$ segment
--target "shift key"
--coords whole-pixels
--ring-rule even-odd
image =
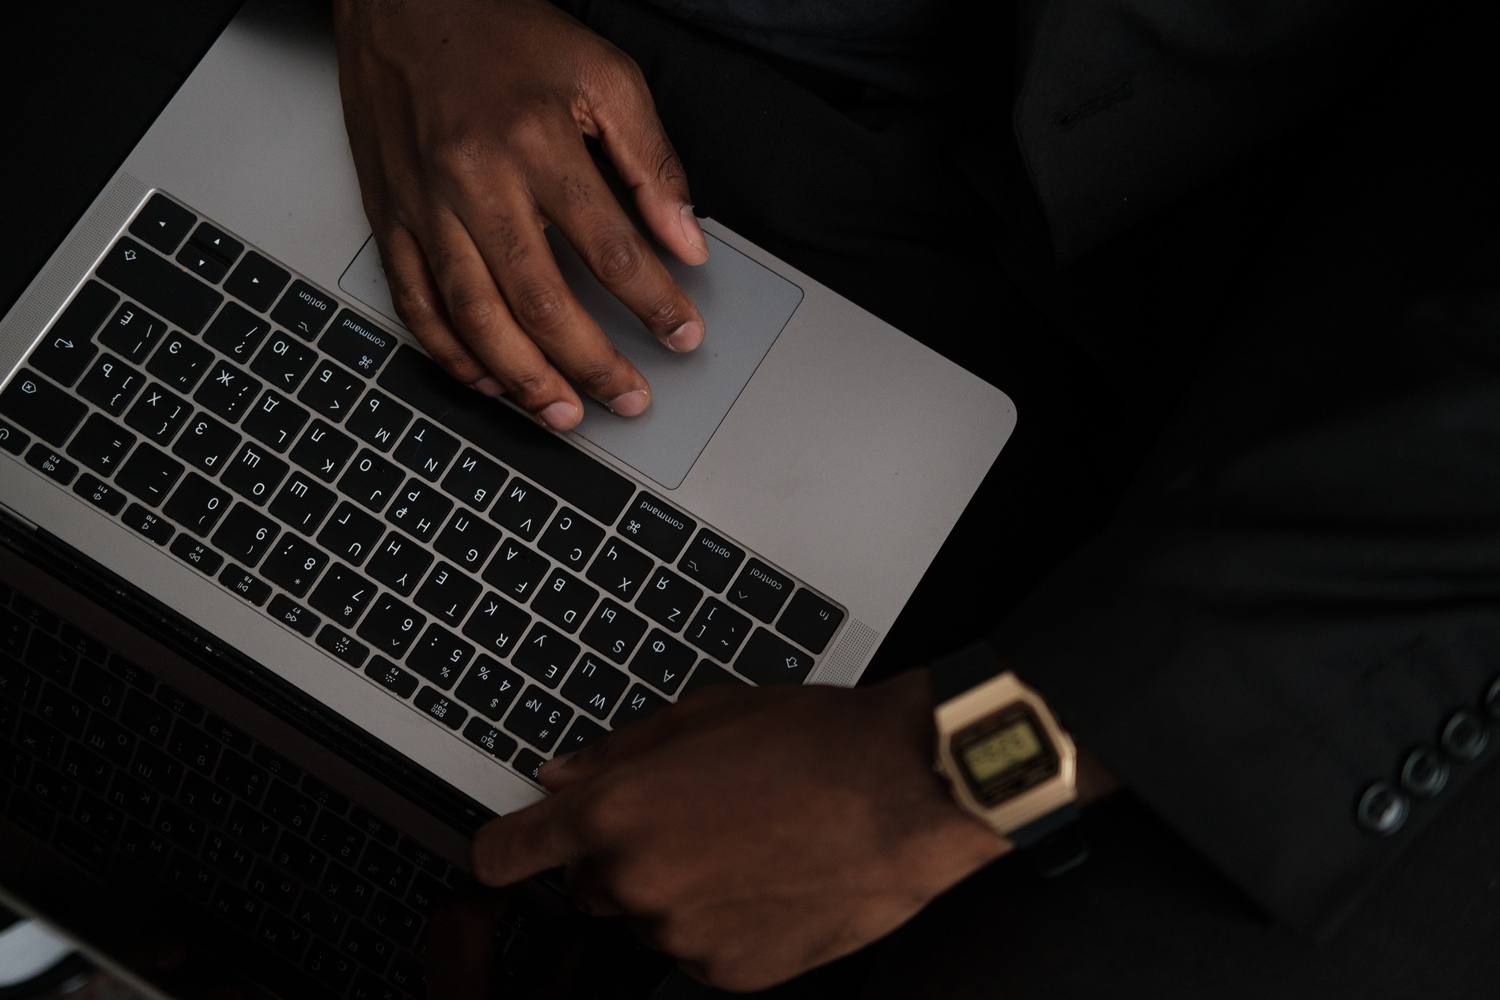
[[[108,253],[95,272],[98,277],[144,307],[194,335],[199,334],[223,299],[223,295],[182,268],[127,237],[120,239]]]

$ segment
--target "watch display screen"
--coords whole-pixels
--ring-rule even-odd
[[[952,735],[951,751],[973,793],[987,807],[993,807],[1056,775],[1061,767],[1059,757],[1031,707],[1022,701],[1004,707]]]

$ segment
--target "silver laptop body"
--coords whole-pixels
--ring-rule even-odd
[[[505,711],[513,712],[534,693],[565,702],[571,715],[606,728],[639,688],[659,700],[681,691],[681,677],[654,685],[630,669],[652,634],[663,632],[693,653],[685,675],[705,663],[735,675],[752,642],[763,681],[767,651],[785,655],[791,679],[842,686],[855,683],[1010,434],[1016,415],[1007,396],[709,219],[710,263],[672,270],[708,320],[708,341],[690,357],[669,356],[558,246],[562,265],[578,293],[654,386],[655,407],[645,419],[627,423],[594,407],[566,442],[627,481],[631,497],[619,515],[580,515],[579,500],[542,488],[557,504],[521,534],[488,520],[495,497],[452,499],[444,524],[467,510],[535,558],[543,538],[569,510],[603,540],[570,580],[594,588],[587,615],[599,614],[610,591],[587,574],[609,545],[647,534],[658,539],[645,578],[687,580],[702,594],[677,617],[639,604],[650,583],[613,605],[645,623],[631,650],[596,648],[581,638],[589,628],[533,609],[567,561],[541,553],[547,569],[509,613],[525,612],[529,625],[489,659],[509,671],[533,627],[584,647],[548,679],[522,671]],[[341,117],[334,50],[326,18],[313,4],[249,2],[0,324],[0,375],[18,413],[27,413],[19,384],[28,378],[74,397],[111,350],[104,345],[70,386],[40,374],[31,358],[89,278],[119,294],[105,327],[135,300],[102,276],[143,206],[158,192],[236,241],[262,255],[344,311],[398,341],[385,366],[399,365],[416,342],[393,317],[374,259]],[[517,767],[557,749],[562,726],[503,754],[474,741],[480,728],[506,734],[509,714],[490,719],[457,693],[488,648],[465,628],[498,589],[474,570],[484,596],[445,634],[478,647],[447,676],[417,676],[420,691],[402,698],[365,671],[382,646],[361,636],[369,618],[340,626],[350,642],[370,647],[370,660],[357,669],[315,640],[333,620],[310,604],[340,553],[291,593],[266,580],[272,598],[255,604],[121,518],[143,509],[199,551],[215,549],[216,524],[201,534],[167,515],[170,489],[156,500],[127,491],[117,515],[85,496],[84,476],[113,487],[132,451],[100,469],[68,454],[74,439],[50,443],[0,408],[1,433],[25,448],[0,450],[0,502],[11,515],[50,534],[457,790],[502,815],[543,794]],[[600,714],[566,700],[567,683],[589,663],[622,673],[631,687]],[[73,431],[102,416],[146,446],[145,431],[130,429],[129,416],[156,377],[146,354],[118,414],[113,397],[90,401]],[[697,544],[706,557],[737,557],[728,581],[716,589],[688,568]],[[731,635],[712,632],[724,655],[699,640],[711,601],[732,619]],[[269,518],[266,500],[223,486],[224,502]],[[179,456],[184,473],[217,486],[227,466],[205,468]],[[289,606],[318,625],[310,636],[272,614]],[[398,502],[365,511],[388,531],[412,527],[392,520]],[[215,351],[208,367],[245,373],[249,360]],[[287,442],[263,453],[292,467],[282,489],[301,471]],[[499,492],[538,478],[492,454],[509,475]],[[410,465],[401,476],[442,496],[443,469],[427,481]],[[405,540],[433,556],[424,574],[453,559],[413,534]],[[393,449],[360,439],[348,468],[367,452],[392,462]],[[283,537],[326,551],[317,528],[303,534],[283,524]],[[455,863],[464,863],[462,838],[434,838]],[[377,583],[378,593],[413,608],[414,594]],[[739,582],[760,587],[756,614],[741,602]],[[445,461],[451,472],[474,445],[465,436]],[[199,414],[204,382],[178,394]],[[458,729],[439,717],[434,697],[463,717]],[[62,477],[37,449],[79,466]],[[409,647],[385,659],[408,673]],[[337,480],[315,484],[340,493],[328,523],[346,499]],[[300,343],[324,360],[323,335]],[[414,405],[412,421],[444,422]],[[182,243],[158,264],[196,252]],[[530,422],[495,405],[494,419]],[[674,530],[682,536],[677,551],[659,538]],[[275,322],[257,352],[286,329]],[[221,418],[252,447],[256,437]],[[177,456],[175,440],[156,449]]]

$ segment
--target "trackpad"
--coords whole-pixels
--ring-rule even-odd
[[[664,256],[666,268],[704,315],[708,335],[697,351],[677,355],[658,343],[643,327],[639,320],[605,290],[554,228],[546,233],[565,280],[619,350],[635,364],[652,386],[652,406],[642,417],[619,418],[585,396],[586,415],[576,432],[666,489],[677,488],[800,303],[803,290],[709,234],[710,261],[696,268]],[[398,322],[371,237],[339,280],[340,289],[366,306]]]

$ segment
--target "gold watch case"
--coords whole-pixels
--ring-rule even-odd
[[[959,805],[1004,836],[1076,800],[1077,754],[1072,738],[1061,727],[1039,694],[1025,685],[1009,670],[935,707],[934,713],[936,722],[938,767],[948,779],[955,798]],[[1000,713],[1019,703],[1029,707],[1030,716],[1039,724],[1057,757],[1058,768],[1054,775],[992,807],[985,804],[971,786],[965,770],[954,754],[954,737],[983,720]]]

